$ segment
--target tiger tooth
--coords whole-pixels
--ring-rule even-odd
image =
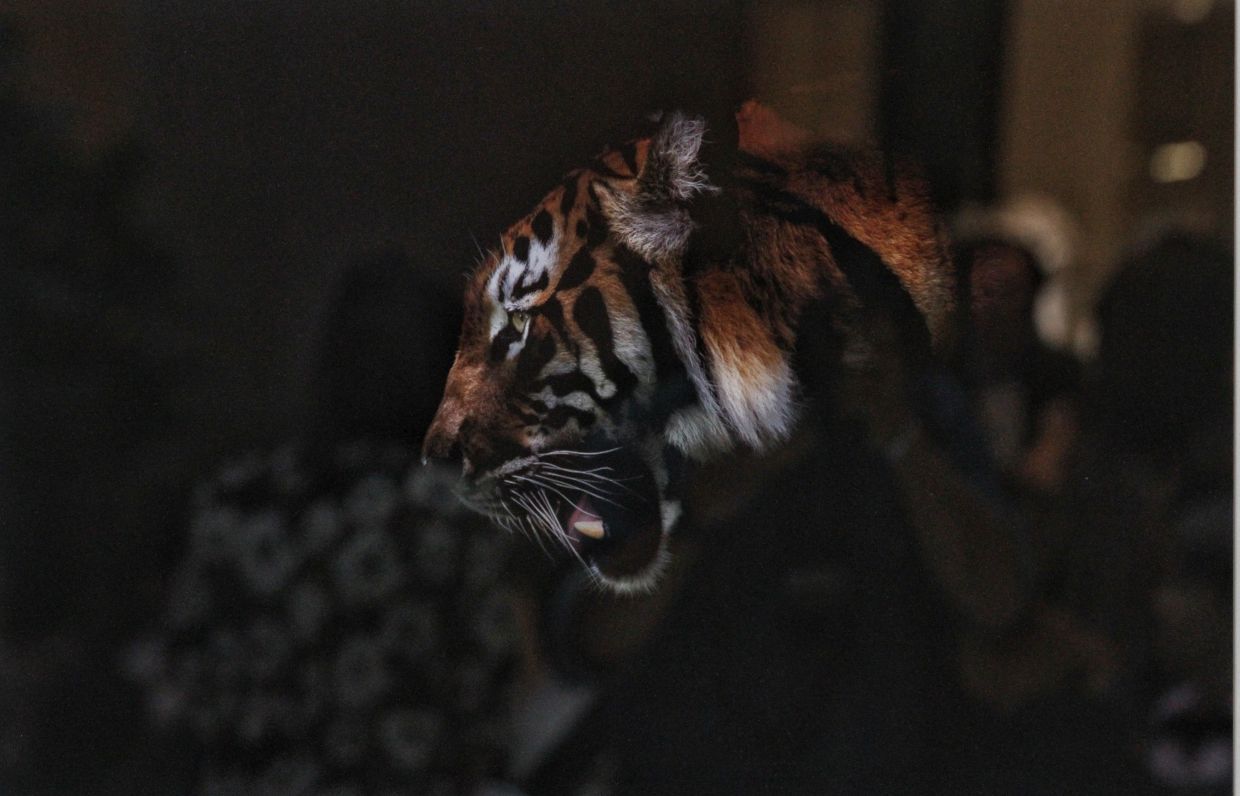
[[[583,520],[575,523],[574,528],[577,532],[585,536],[598,540],[603,539],[605,535],[603,524],[601,520]]]

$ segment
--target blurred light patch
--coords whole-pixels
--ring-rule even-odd
[[[1171,15],[1178,21],[1187,25],[1200,23],[1208,17],[1214,5],[1214,0],[1173,0],[1170,4]]]
[[[1165,144],[1158,147],[1150,158],[1149,172],[1152,179],[1157,182],[1168,183],[1190,180],[1200,175],[1206,163],[1206,150],[1198,141],[1185,141]]]
[[[1069,292],[1067,286],[1062,279],[1052,279],[1039,291],[1034,303],[1033,316],[1035,328],[1039,338],[1048,345],[1059,350],[1069,350],[1073,343],[1073,315]]]

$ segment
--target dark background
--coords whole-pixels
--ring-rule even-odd
[[[39,754],[73,769],[122,772],[132,753],[125,735],[100,734],[97,716],[131,710],[100,672],[117,643],[150,619],[179,542],[177,530],[192,484],[226,455],[305,433],[314,416],[315,363],[328,302],[344,268],[378,251],[402,250],[428,279],[454,296],[475,255],[565,172],[609,142],[624,139],[653,110],[688,107],[723,127],[740,101],[757,95],[808,127],[847,139],[869,138],[918,154],[932,172],[945,209],[1028,187],[1056,193],[1084,226],[1077,302],[1085,307],[1140,218],[1178,212],[1223,238],[1231,238],[1232,4],[1217,2],[1196,22],[1176,18],[1175,3],[1106,3],[1118,29],[1081,5],[994,0],[798,3],[446,3],[22,2],[0,9],[0,635],[9,655],[47,643],[69,644],[82,666],[25,675],[63,696],[48,716]],[[1149,186],[1144,163],[1154,145],[1192,135],[1208,143],[1208,170],[1186,186]],[[1125,113],[1094,118],[1089,111],[1113,95],[1083,95],[1073,80],[1123,93]],[[1087,67],[1050,86],[1039,79],[1065,62]]]

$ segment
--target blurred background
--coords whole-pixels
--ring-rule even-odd
[[[651,110],[687,107],[723,128],[741,101],[754,96],[822,137],[910,152],[926,166],[945,214],[962,220],[961,242],[1006,240],[1032,257],[1039,294],[1032,310],[1042,345],[1070,361],[1071,453],[1018,488],[1003,471],[1002,501],[1030,527],[1077,499],[1107,517],[1121,493],[1137,524],[1166,530],[1154,546],[1104,543],[1080,555],[1069,550],[1079,533],[1029,534],[1048,600],[1121,648],[1119,686],[1097,685],[1124,736],[1114,764],[1172,792],[1223,792],[1230,785],[1232,248],[1234,237],[1234,11],[1228,0],[826,0],[822,2],[292,3],[10,0],[0,6],[0,435],[0,791],[17,793],[190,791],[203,756],[151,727],[149,691],[133,681],[130,645],[159,625],[203,508],[241,500],[247,477],[225,466],[252,451],[306,450],[314,473],[337,466],[318,446],[359,436],[415,445],[451,357],[454,302],[478,253],[572,167],[635,130]],[[959,775],[976,792],[1063,792],[1064,782],[1001,779],[1050,766],[1031,752],[1060,725],[1043,715],[1026,726],[1009,772]],[[571,792],[568,782],[622,781],[632,747],[575,751],[582,764],[523,779],[530,792]],[[1098,495],[1070,496],[1073,465],[1124,483]],[[1072,583],[1123,570],[1082,608]],[[978,399],[978,428],[997,410],[960,366],[962,390]],[[1195,758],[1201,738],[1226,744],[1226,765]],[[596,690],[548,691],[551,706],[599,699]],[[1141,621],[1108,623],[1113,604],[1140,605]],[[1174,690],[1188,682],[1227,709],[1193,713],[1209,697]],[[564,590],[540,573],[532,602]],[[384,464],[411,495],[398,454]],[[1226,685],[1202,686],[1222,656]],[[991,212],[1016,209],[1015,228]]]

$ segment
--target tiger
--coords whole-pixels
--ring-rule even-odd
[[[844,371],[872,354],[878,320],[897,328],[899,345],[917,357],[943,346],[952,334],[956,287],[948,243],[926,183],[911,164],[867,150],[825,146],[754,101],[738,111],[736,145],[703,152],[708,128],[703,118],[679,112],[664,114],[651,135],[606,150],[582,168],[572,171],[525,217],[508,229],[467,279],[459,344],[438,409],[424,439],[423,460],[450,460],[461,464],[461,499],[499,524],[564,548],[598,583],[619,593],[653,590],[669,562],[668,542],[682,512],[680,494],[686,468],[741,448],[764,451],[788,438],[806,401],[802,338],[811,324],[831,340],[830,354]]]

